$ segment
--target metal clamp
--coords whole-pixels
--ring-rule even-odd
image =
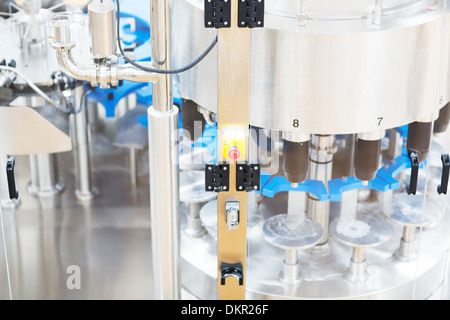
[[[265,0],[239,0],[238,9],[238,27],[243,28],[247,27],[250,28],[260,28],[264,27],[264,20]]]
[[[256,191],[260,191],[260,180],[261,174],[260,169],[261,167],[259,163],[251,164],[246,162],[244,163],[237,163],[236,174],[236,191],[241,192],[245,191],[247,192]]]
[[[225,219],[227,226],[227,231],[229,232],[239,227],[240,219],[240,203],[236,201],[231,201],[226,203],[225,215]]]
[[[410,184],[406,189],[406,190],[409,196],[411,194],[415,195],[417,190],[418,177],[419,167],[419,159],[417,153],[413,152],[411,152],[409,156],[411,163],[411,173]]]
[[[9,194],[10,199],[18,199],[19,195],[19,194],[16,188],[15,177],[14,173],[15,163],[15,157],[11,157],[7,159],[7,163],[6,168],[8,184]]]
[[[221,285],[225,285],[226,283],[226,279],[230,277],[234,277],[238,279],[240,287],[241,285],[242,287],[244,280],[242,264],[241,263],[231,264],[226,263],[222,263],[221,266]]]
[[[205,28],[231,28],[231,0],[205,0]]]
[[[229,164],[225,162],[220,164],[207,164],[205,170],[205,192],[216,192],[229,191]]]
[[[443,154],[442,156],[441,154],[441,159],[443,166],[442,172],[441,183],[437,188],[438,194],[447,194],[448,182],[449,182],[450,162],[450,156],[447,154]]]

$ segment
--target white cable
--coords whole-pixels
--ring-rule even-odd
[[[60,107],[60,104],[55,101],[52,99],[30,80],[24,75],[19,71],[14,68],[6,66],[0,66],[0,70],[3,70],[13,72],[16,74],[24,81],[38,94],[43,98],[49,103],[54,106],[58,108]]]

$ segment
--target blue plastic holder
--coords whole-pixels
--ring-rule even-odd
[[[256,191],[254,191],[258,194],[262,194],[264,189],[268,183],[272,178],[272,175],[269,174],[263,171],[261,171],[260,178],[260,189]]]
[[[389,163],[387,167],[380,168],[377,174],[377,177],[385,181],[389,186],[389,190],[396,190],[400,188],[401,184],[396,178],[403,170],[411,169],[411,161],[407,155],[403,154],[395,158],[394,163]],[[420,165],[420,168],[423,168],[427,164],[427,160]]]
[[[354,177],[343,177],[345,178],[335,179],[328,182],[328,187],[330,195],[330,201],[337,202],[342,201],[342,193],[348,191],[359,189],[368,188],[383,192],[389,191],[389,185],[383,180],[379,178],[375,178],[373,181],[368,181],[368,185],[364,185],[362,181]]]
[[[149,43],[150,37],[150,27],[148,23],[132,14],[122,13],[121,11],[121,39],[125,45],[131,45],[136,43],[140,44],[138,47],[146,43]],[[134,20],[134,25],[132,29],[131,25],[131,21],[126,21],[127,18]],[[151,50],[147,52],[147,54],[145,58],[146,60],[150,58],[150,54]],[[134,57],[135,60],[142,61],[136,57]]]
[[[407,125],[406,125],[399,127],[395,128],[395,129],[401,136],[405,138],[406,136],[407,138],[408,128],[409,126]]]
[[[149,12],[151,10],[149,1],[141,0],[122,0],[120,1],[121,13],[121,17],[127,16],[127,14],[131,15],[133,17],[148,24],[149,24],[149,20],[150,16]]]
[[[277,193],[282,192],[296,191],[301,192],[305,192],[310,193],[314,195],[321,201],[327,201],[329,198],[328,192],[323,182],[314,180],[307,180],[303,183],[299,183],[296,188],[292,187],[292,183],[288,182],[283,176],[275,176],[266,183],[262,190],[262,194],[270,198],[274,198]]]
[[[210,152],[212,156],[216,156],[217,144],[217,127],[206,124],[205,128],[201,137],[196,140],[192,145],[193,148],[207,148],[209,152]]]

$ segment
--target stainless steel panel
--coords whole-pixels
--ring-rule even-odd
[[[304,28],[299,28],[295,18],[266,14],[265,28],[253,31],[252,52],[251,124],[259,127],[315,134],[340,134],[376,131],[404,125],[424,118],[432,119],[450,97],[446,97],[442,87],[448,87],[441,80],[445,59],[449,56],[442,53],[444,39],[448,39],[450,31],[444,28],[449,16],[446,1],[441,1],[440,11],[428,11],[427,3],[422,2],[403,11],[385,17],[379,30],[370,30],[365,19],[330,21],[314,20]],[[202,10],[187,0],[176,2],[174,10],[174,65],[180,66],[195,58],[212,40],[214,32],[203,27]],[[198,67],[179,76],[180,92],[183,97],[194,101],[213,112],[217,110],[217,86],[216,82],[217,58],[215,50]],[[293,124],[295,119],[299,120],[299,125],[296,129]],[[443,15],[444,6],[447,11]]]

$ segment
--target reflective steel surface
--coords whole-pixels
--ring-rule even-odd
[[[448,33],[449,9],[448,1],[440,1],[440,9],[433,11],[428,9],[428,1],[419,1],[394,14],[384,15],[379,27],[372,29],[365,19],[346,19],[334,20],[310,19],[305,27],[299,27],[295,16],[266,14],[263,29],[252,30],[250,123],[257,127],[312,134],[342,134],[370,132],[388,129],[425,119],[434,119],[438,112],[450,99],[448,88]],[[174,27],[174,66],[179,67],[194,59],[212,42],[215,31],[203,27],[203,11],[195,0],[182,0],[174,3],[173,15]],[[183,98],[192,100],[210,111],[217,112],[217,53],[214,49],[199,67],[179,75],[180,93]],[[333,1],[320,1],[324,8],[336,9],[334,5],[327,6]],[[352,8],[359,8],[356,1],[344,1]],[[269,13],[275,2],[268,2]],[[284,1],[276,6],[281,7],[289,1]],[[396,4],[385,2],[387,6]]]
[[[20,199],[20,206],[16,209],[2,209],[11,286],[11,299],[152,299],[153,294],[148,179],[148,169],[144,151],[138,155],[138,184],[136,188],[131,188],[129,179],[128,150],[111,146],[113,139],[106,134],[93,133],[93,142],[91,148],[93,156],[93,178],[95,185],[100,187],[98,197],[90,204],[84,205],[76,200],[72,153],[59,154],[60,173],[66,187],[62,194],[57,198],[37,199],[32,197],[26,192],[29,181],[29,159],[25,156],[16,157],[16,173]],[[3,248],[4,242],[0,236],[0,299],[10,299],[7,277],[7,267]],[[69,289],[78,283],[77,278],[79,274],[80,288]]]

